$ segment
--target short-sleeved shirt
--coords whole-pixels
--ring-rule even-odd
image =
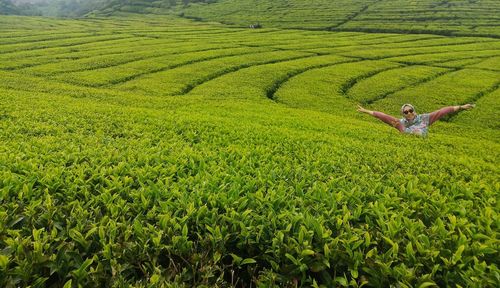
[[[426,136],[428,132],[429,122],[430,124],[430,120],[429,114],[418,114],[414,119],[410,121],[405,119],[405,118],[400,119],[400,123],[404,126],[404,133],[413,134],[422,136]]]

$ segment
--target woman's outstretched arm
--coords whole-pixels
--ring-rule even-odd
[[[430,125],[446,115],[454,112],[471,109],[476,106],[472,104],[466,104],[464,105],[454,106],[450,106],[442,108],[433,112],[429,113],[429,125]]]
[[[381,112],[368,110],[359,105],[357,111],[363,113],[369,114],[373,116],[386,123],[402,132],[404,131],[404,127],[403,126],[398,119],[392,116],[385,114]]]

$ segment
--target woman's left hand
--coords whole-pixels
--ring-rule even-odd
[[[461,105],[460,108],[462,110],[467,110],[471,109],[475,107],[475,104],[464,104],[466,105]]]

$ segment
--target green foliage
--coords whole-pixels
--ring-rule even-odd
[[[213,4],[207,5],[192,5],[184,11],[183,15],[240,26],[247,26],[259,22],[265,27],[305,28],[318,29],[331,29],[337,31],[383,32],[453,35],[478,35],[499,38],[498,21],[499,2],[494,0],[471,1],[465,0],[444,1],[440,0],[421,0],[417,1],[397,0],[366,0],[362,1],[354,0],[311,0],[307,1],[299,0],[220,0]]]
[[[213,21],[241,27],[248,27],[254,25],[269,27],[331,30],[340,31],[407,33],[470,36],[500,37],[498,22],[499,1],[493,0],[421,0],[417,1],[397,0],[246,0],[65,0],[43,1],[33,5],[15,6],[8,0],[0,0],[0,14],[17,14],[74,17],[89,16],[159,15],[177,15],[198,21]]]
[[[11,17],[0,17],[0,80],[0,287],[347,287],[495,287],[499,280],[498,194],[499,190],[498,43],[495,39],[369,33],[227,28],[220,25],[159,16],[75,20]],[[355,111],[360,102],[389,113],[397,113],[401,104],[411,100],[422,113],[451,104],[476,103],[478,107],[435,124],[428,139],[400,135],[393,129]]]

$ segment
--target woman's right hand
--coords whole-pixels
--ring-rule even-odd
[[[363,113],[372,114],[370,113],[371,111],[364,108],[360,105],[358,105],[358,107],[357,111]]]

